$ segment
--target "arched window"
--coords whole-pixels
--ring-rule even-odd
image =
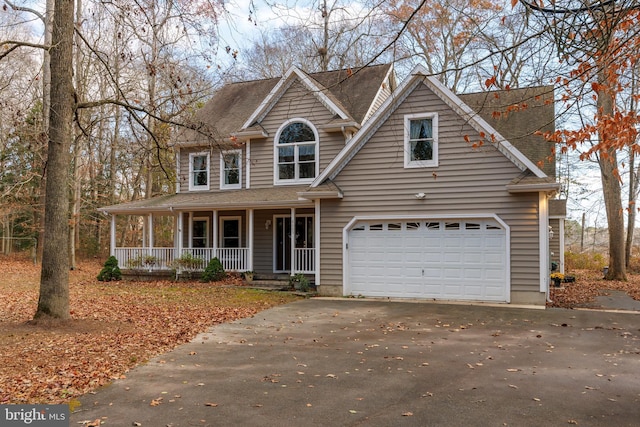
[[[313,126],[307,121],[303,119],[295,119],[285,123],[280,129],[276,136],[275,153],[275,183],[298,183],[311,182],[317,176],[318,170],[318,138],[317,133]]]

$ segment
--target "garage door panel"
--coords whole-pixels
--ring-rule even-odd
[[[412,221],[406,222],[395,220],[376,222],[374,231],[364,227],[356,232],[349,233],[348,272],[348,288],[351,293],[369,296],[378,296],[449,299],[506,301],[506,233],[495,221],[480,219],[466,222],[453,220],[423,221]]]
[[[482,280],[484,277],[484,272],[482,268],[465,268],[464,271],[464,279],[467,280]]]

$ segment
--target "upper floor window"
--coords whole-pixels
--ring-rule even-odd
[[[189,156],[189,190],[209,190],[209,153],[191,153]]]
[[[429,167],[438,166],[438,118],[436,113],[430,114],[414,114],[405,116],[405,132],[404,155],[404,163],[406,168]]]
[[[220,161],[221,178],[220,189],[240,189],[242,186],[242,159],[241,150],[230,150],[221,152],[221,163]]]
[[[295,119],[284,124],[276,135],[275,154],[275,183],[299,183],[312,182],[318,173],[318,137],[316,132],[311,123],[303,119]]]

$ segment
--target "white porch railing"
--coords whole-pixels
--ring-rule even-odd
[[[311,248],[295,248],[294,253],[294,258],[293,271],[296,273],[303,273],[310,274],[315,272],[315,249]]]
[[[248,253],[248,248],[184,248],[180,255],[175,248],[115,248],[114,253],[120,267],[124,269],[134,269],[146,271],[159,271],[179,268],[187,270],[200,271],[205,269],[211,259],[217,256],[226,271],[236,271],[240,272],[249,270]]]
[[[151,271],[166,270],[171,268],[175,256],[175,252],[174,248],[138,248],[125,247],[123,248],[115,248],[114,254],[118,261],[118,265],[123,269],[135,269]]]
[[[115,248],[114,254],[118,261],[119,268],[147,271],[160,271],[180,268],[184,270],[201,271],[205,269],[211,259],[217,257],[221,262],[225,271],[243,272],[249,270],[249,248],[184,248],[179,255],[178,250],[173,248],[139,248],[125,247],[123,248]],[[315,248],[295,248],[294,255],[293,272],[311,274],[315,273]]]

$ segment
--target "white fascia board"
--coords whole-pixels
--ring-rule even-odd
[[[485,134],[485,138],[495,146],[503,154],[508,158],[522,170],[529,170],[534,173],[537,177],[548,177],[545,173],[521,152],[501,135],[488,123],[438,80],[434,76],[425,75],[425,82],[430,88],[435,93],[463,118],[477,131]]]
[[[375,113],[363,126],[352,139],[316,179],[310,186],[315,188],[327,179],[341,170],[353,150],[359,150],[363,144],[362,140],[369,137],[372,129],[379,126],[378,122],[387,118],[422,80],[430,89],[461,117],[469,123],[478,133],[484,133],[486,138],[504,155],[523,171],[529,169],[538,177],[542,178],[548,176],[509,142],[451,91],[434,77],[429,75],[425,67],[421,65],[417,65],[410,74],[387,99]]]
[[[377,91],[372,103],[364,116],[363,122],[365,122],[372,116],[373,116],[375,104],[376,100],[380,97],[384,89],[383,89],[382,85],[387,83],[391,81],[393,76],[395,72],[393,64],[389,68],[389,69],[386,75]],[[389,87],[389,90],[392,96],[393,93],[393,87]]]
[[[323,171],[309,187],[316,187],[322,183],[329,177],[339,172],[346,163],[346,160],[356,153],[375,129],[401,104],[418,82],[412,73],[410,77],[406,78],[398,87],[383,103],[378,109],[364,124],[351,140],[345,146]]]
[[[320,87],[302,71],[293,65],[288,70],[243,125],[241,129],[246,129],[265,115],[268,111],[282,95],[286,89],[291,85],[295,77],[299,78],[311,92],[313,92],[322,104],[326,106],[334,115],[338,115],[343,119],[347,119],[350,117],[330,99],[324,92],[325,88]]]

